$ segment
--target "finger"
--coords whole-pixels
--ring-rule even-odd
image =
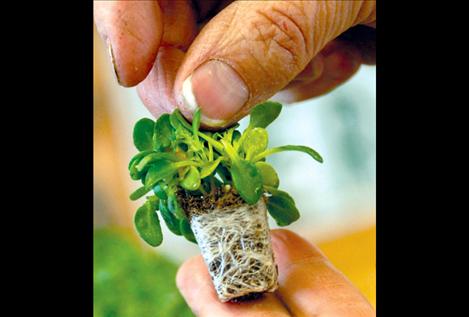
[[[305,76],[301,77],[294,80],[283,90],[272,97],[272,99],[280,102],[289,103],[305,100],[323,95],[329,92],[344,83],[354,75],[358,70],[363,60],[360,52],[355,46],[337,41],[334,41],[327,45],[325,49],[314,58],[315,65],[310,67],[316,68],[311,77]],[[320,60],[320,66],[318,66],[318,57]]]
[[[137,87],[137,91],[140,98],[146,107],[155,118],[157,118],[164,113],[171,113],[174,109],[176,104],[173,92],[173,86],[177,71],[185,55],[182,50],[169,46],[160,48],[155,62],[152,69],[148,75]]]
[[[232,3],[209,22],[193,42],[177,75],[175,86],[176,101],[183,112],[189,118],[198,105],[202,110],[202,121],[211,126],[226,126],[247,114],[252,106],[267,99],[283,88],[300,73],[318,52],[330,41],[349,28],[364,21],[370,24],[376,3],[368,1],[240,1]]]
[[[215,292],[210,276],[201,256],[196,256],[185,262],[178,271],[176,279],[177,285],[181,293],[191,309],[197,316],[204,317],[249,317],[260,316],[285,317],[290,315],[282,304],[273,293],[269,293],[256,300],[237,303],[223,303],[219,301]]]
[[[162,41],[156,59],[150,72],[146,78],[137,86],[137,91],[141,100],[147,108],[155,117],[159,117],[162,113],[170,113],[176,108],[176,103],[174,98],[173,89],[176,73],[185,55],[184,51],[189,45],[195,35],[196,29],[195,17],[190,4],[186,1],[180,1],[160,0],[160,6],[164,16],[164,32]]]
[[[94,15],[95,21],[98,31],[108,46],[110,55],[118,82],[122,85],[127,87],[134,86],[145,78],[150,70],[156,57],[163,31],[162,16],[158,3],[155,1],[94,1]]]
[[[163,27],[164,31],[161,43],[162,46],[171,46],[185,51],[189,46],[195,36],[197,31],[196,18],[189,0],[180,0],[176,1],[172,0],[158,0],[164,19],[164,23]]]
[[[279,270],[279,298],[285,303],[292,314],[299,317],[306,316],[375,316],[375,312],[371,306],[355,287],[339,272],[334,268],[321,251],[302,238],[288,230],[272,230],[272,242]]]

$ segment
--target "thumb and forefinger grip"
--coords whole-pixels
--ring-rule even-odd
[[[201,107],[205,124],[213,126],[225,126],[238,120],[248,113],[252,106],[269,98],[288,84],[296,75],[300,73],[311,60],[327,43],[352,26],[362,23],[369,23],[374,20],[375,3],[368,1],[239,1],[231,4],[210,21],[193,42],[177,74],[174,91],[178,105],[189,119],[196,106]]]

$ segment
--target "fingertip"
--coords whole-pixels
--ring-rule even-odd
[[[174,82],[177,71],[184,57],[184,52],[179,49],[171,47],[160,47],[157,57],[151,70],[147,77],[143,81],[138,84],[137,89],[138,94],[143,103],[153,116],[157,118],[164,113],[171,113],[176,107],[176,103],[173,91]]]
[[[189,117],[197,108],[201,109],[202,115],[201,122],[205,125],[211,127],[223,127],[236,120],[238,114],[248,100],[249,96],[249,90],[244,81],[236,71],[231,66],[224,62],[217,60],[209,60],[198,67],[183,81],[180,92],[182,110],[185,115]]]
[[[110,57],[118,83],[125,87],[135,86],[145,78],[151,69],[157,53],[163,31],[162,24],[162,15],[157,1],[96,1],[94,4],[94,13],[95,21],[98,31],[108,47]]]
[[[194,276],[198,274],[203,271],[204,265],[203,258],[199,255],[190,258],[183,263],[178,270],[176,276],[176,285],[184,295],[190,287],[194,280]]]
[[[361,55],[357,48],[353,47],[353,46],[340,43],[333,43],[332,48],[323,50],[324,62],[324,69],[323,74],[331,83],[331,85],[343,82],[350,78],[360,67],[362,60]]]

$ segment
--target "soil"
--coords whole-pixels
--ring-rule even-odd
[[[254,292],[249,294],[235,298],[231,299],[230,302],[237,303],[253,301],[263,297],[264,293],[265,292]]]
[[[245,204],[244,200],[238,194],[235,189],[230,187],[231,188],[217,188],[214,192],[204,196],[194,196],[189,194],[184,191],[177,192],[178,199],[182,207],[189,219],[194,215],[199,215],[208,213],[216,209],[221,209],[228,206],[233,207],[237,207]]]

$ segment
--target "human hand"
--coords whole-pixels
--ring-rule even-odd
[[[374,44],[370,45],[373,41],[376,16],[376,1],[234,1],[211,1],[203,0],[183,1],[159,0],[155,1],[95,1],[95,20],[99,32],[108,45],[117,78],[120,84],[126,87],[137,86],[138,93],[144,104],[155,117],[179,107],[185,116],[190,119],[197,104],[202,110],[202,123],[206,126],[223,127],[237,121],[249,113],[252,106],[273,96],[287,102],[303,100],[324,94],[350,78],[358,69],[360,65],[374,63]],[[363,25],[371,27],[353,27]],[[343,38],[336,38],[343,33]]]
[[[306,317],[345,316],[349,317],[360,316],[376,316],[375,311],[363,296],[327,259],[317,248],[302,238],[290,231],[282,229],[272,230],[272,243],[276,261],[279,271],[279,289],[274,293],[267,293],[262,298],[252,301],[237,303],[221,303],[218,299],[207,269],[201,256],[197,256],[186,261],[179,270],[177,276],[177,285],[186,301],[196,316],[205,317],[244,317],[265,316],[274,317],[287,316]]]

